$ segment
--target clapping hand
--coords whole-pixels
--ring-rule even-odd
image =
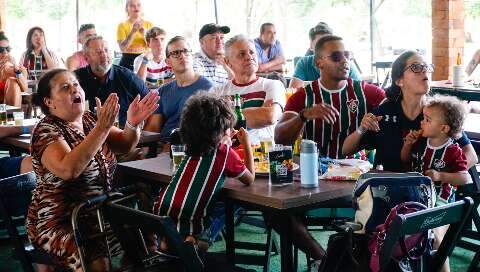
[[[111,93],[108,97],[103,105],[98,97],[95,97],[96,102],[97,122],[97,126],[101,128],[109,130],[112,127],[119,112],[120,106],[118,103],[119,99],[116,93]]]
[[[130,105],[127,112],[127,120],[131,125],[135,127],[149,117],[158,107],[158,102],[160,98],[157,91],[155,90],[149,92],[144,98],[140,100],[140,95],[137,95]]]

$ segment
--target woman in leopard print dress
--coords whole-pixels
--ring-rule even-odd
[[[74,74],[64,69],[55,69],[44,75],[39,81],[37,102],[46,116],[37,125],[32,134],[32,155],[33,166],[37,179],[37,186],[34,191],[27,218],[27,229],[28,235],[34,246],[48,252],[58,264],[74,271],[82,271],[78,253],[78,248],[75,243],[71,223],[71,214],[74,207],[92,196],[99,195],[110,190],[112,178],[116,164],[116,160],[113,151],[127,152],[137,144],[140,133],[138,126],[144,120],[157,108],[158,94],[153,91],[141,100],[139,96],[135,98],[128,109],[126,129],[121,130],[113,126],[119,108],[117,94],[111,94],[103,105],[97,100],[97,116],[85,110],[85,95]],[[86,262],[91,271],[109,271],[106,246],[101,237],[87,243],[85,251],[87,255]],[[82,218],[83,228],[96,233],[95,217]],[[49,267],[40,267],[48,271]],[[118,244],[110,246],[118,248]]]

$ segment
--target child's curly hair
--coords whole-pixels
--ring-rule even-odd
[[[236,121],[236,116],[233,111],[228,100],[214,93],[201,91],[191,96],[186,102],[181,116],[180,127],[180,132],[182,140],[186,145],[186,153],[191,156],[199,156],[207,154],[216,149],[226,130],[233,127]]]
[[[464,122],[468,113],[468,105],[464,102],[453,96],[441,95],[436,95],[432,96],[427,99],[425,107],[434,107],[439,108],[442,113],[442,117],[445,122],[450,128],[448,135],[449,137],[453,137],[457,135],[462,131]]]

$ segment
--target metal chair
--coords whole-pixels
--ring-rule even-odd
[[[25,244],[17,229],[18,224],[24,225],[26,216],[31,199],[31,193],[36,185],[36,180],[35,175],[32,171],[27,173],[11,177],[0,180],[0,214],[5,226],[6,226],[9,236],[14,248],[14,258],[19,260],[24,271],[29,272],[34,272],[33,263],[49,265],[53,266],[54,264],[49,254],[40,249],[36,249],[30,244]]]
[[[391,263],[391,257],[396,243],[405,236],[421,232],[427,230],[450,224],[449,228],[438,250],[432,253],[432,255],[424,261],[421,261],[421,271],[439,271],[446,259],[452,252],[464,226],[473,208],[473,200],[466,196],[463,200],[441,206],[423,210],[407,214],[399,214],[393,220],[386,234],[383,245],[380,250],[380,257],[379,261],[380,267],[380,271],[386,271]]]

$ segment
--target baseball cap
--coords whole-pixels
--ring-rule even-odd
[[[314,37],[319,34],[332,34],[333,32],[331,28],[327,24],[323,22],[319,22],[316,26],[310,29],[309,34],[310,39],[313,40]]]
[[[227,26],[222,26],[212,23],[208,24],[207,24],[202,27],[199,33],[199,39],[200,39],[206,35],[208,34],[212,34],[217,32],[221,32],[225,34],[229,33],[230,32],[230,28]]]

